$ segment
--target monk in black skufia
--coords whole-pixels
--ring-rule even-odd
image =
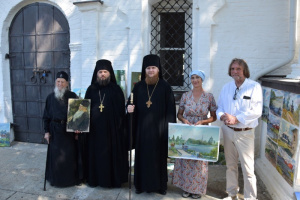
[[[56,86],[53,93],[47,96],[44,112],[43,118],[45,134],[44,138],[46,139],[49,145],[48,147],[46,169],[46,178],[52,186],[64,187],[71,186],[78,184],[77,154],[77,144],[75,138],[75,133],[66,132],[66,127],[68,104],[68,98],[77,98],[77,95],[68,89],[68,82],[69,78],[66,72],[61,71],[57,73],[56,80]]]
[[[127,109],[129,114],[133,112],[133,136],[134,134],[133,141],[135,147],[134,185],[135,185],[137,195],[138,194],[144,191],[149,192],[157,192],[164,195],[166,194],[168,177],[167,176],[167,163],[168,141],[168,123],[176,123],[176,109],[174,96],[171,87],[162,77],[162,70],[159,57],[155,55],[146,55],[143,60],[142,73],[140,82],[136,83],[133,90],[133,105],[128,105]]]
[[[96,64],[91,83],[86,92],[85,99],[91,99],[91,107],[90,132],[86,134],[87,138],[87,182],[92,187],[100,186],[103,187],[121,187],[122,183],[127,182],[128,178],[128,147],[124,128],[125,114],[125,101],[123,93],[120,87],[116,83],[115,75],[110,61],[106,60],[99,60]]]

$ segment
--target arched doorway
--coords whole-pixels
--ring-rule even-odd
[[[43,143],[43,133],[44,133],[42,121],[43,112],[47,95],[53,91],[55,80],[55,74],[59,71],[63,70],[69,74],[70,58],[69,42],[70,42],[69,26],[67,20],[60,10],[53,6],[45,3],[34,3],[24,7],[17,13],[12,22],[9,31],[9,53],[11,81],[12,105],[13,118],[15,126],[14,130],[15,134],[15,140],[20,141],[36,143]]]

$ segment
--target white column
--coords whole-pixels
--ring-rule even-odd
[[[213,45],[211,43],[212,26],[215,24],[213,20],[214,15],[225,5],[225,0],[208,1],[210,0],[201,1],[203,0],[194,0],[193,3],[193,51],[192,49],[193,60],[192,62],[193,70],[203,70],[207,77],[204,83],[204,88],[209,91],[212,87],[210,74],[211,70],[212,52],[215,49],[212,49]]]
[[[81,13],[81,18],[80,16],[81,24],[81,49],[81,55],[77,55],[81,57],[80,65],[80,69],[75,73],[73,78],[77,80],[81,80],[81,88],[87,88],[90,84],[93,72],[96,62],[98,59],[98,53],[99,45],[98,47],[99,35],[99,21],[100,11],[102,6],[100,2],[96,1],[97,2],[89,1],[87,2],[75,3]]]

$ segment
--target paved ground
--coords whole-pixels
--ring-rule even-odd
[[[108,189],[99,187],[91,188],[86,185],[64,188],[55,188],[47,184],[47,191],[43,191],[44,174],[46,154],[46,145],[40,144],[25,143],[19,142],[14,142],[11,147],[0,147],[0,200],[52,200],[56,199],[63,200],[69,200],[73,199],[84,200],[97,200],[101,199],[108,200],[124,200],[129,199],[129,195],[128,184],[124,184],[122,188],[114,189]],[[225,192],[225,166],[215,165],[209,165],[209,176],[207,194],[200,199],[205,200],[209,200],[222,199],[228,195]],[[160,199],[165,200],[172,200],[170,199],[180,200],[187,199],[181,197],[182,191],[170,184],[170,180],[169,179],[167,195],[164,196],[156,193],[144,193],[136,195],[133,187],[131,199],[136,200],[144,199],[147,200],[156,200]],[[258,176],[258,200],[271,200],[271,197],[266,190],[266,188]],[[242,188],[242,176],[240,176],[240,183]],[[242,191],[239,197],[243,198]]]

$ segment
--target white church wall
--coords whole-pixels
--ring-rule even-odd
[[[225,7],[218,12],[215,16],[215,26],[213,26],[212,39],[212,46],[214,46],[214,56],[212,62],[212,79],[219,82],[214,82],[214,93],[217,97],[223,84],[231,80],[231,79],[228,75],[228,66],[233,58],[242,58],[246,60],[250,69],[251,78],[255,77],[256,74],[263,69],[271,66],[275,63],[285,59],[288,55],[289,29],[289,1],[275,1],[271,0],[263,1],[252,1],[250,2],[245,0],[241,1],[232,0],[228,0]]]

